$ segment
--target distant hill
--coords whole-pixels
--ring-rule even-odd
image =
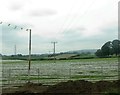
[[[56,59],[73,59],[88,58],[93,58],[94,57],[94,53],[98,50],[96,49],[84,49],[82,50],[77,50],[65,52],[57,53],[55,55]],[[3,57],[0,53],[0,58],[1,56],[3,60],[12,60],[16,59],[23,60],[28,60],[28,57],[30,56],[26,55],[19,54],[17,55],[10,55],[6,56],[8,55],[3,55]],[[54,59],[54,55],[52,54],[32,54],[31,56],[31,60],[41,60],[52,59],[50,60]]]
[[[56,59],[74,59],[87,58],[85,59],[90,58],[94,58],[94,53],[98,50],[96,49],[85,49],[83,50],[76,50],[72,51],[64,52],[61,53],[56,55]]]
[[[88,53],[94,54],[98,49],[85,49],[81,50],[77,50],[65,52],[66,53],[75,54]]]

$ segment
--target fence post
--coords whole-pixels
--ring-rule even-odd
[[[10,85],[11,77],[11,69],[9,69],[8,72],[9,76],[8,74],[8,83],[10,89]]]
[[[38,70],[38,84],[39,82],[39,75],[40,71],[39,73],[39,67]]]
[[[71,81],[71,68],[69,68],[69,78]]]
[[[89,76],[89,79],[85,79],[87,80],[91,80],[91,75],[90,70],[91,72],[91,67],[92,66],[88,65],[89,66],[88,71],[89,73],[86,75]]]
[[[101,66],[101,80],[103,81],[104,76],[103,75],[103,66]]]

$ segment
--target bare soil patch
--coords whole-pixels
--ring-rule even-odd
[[[15,88],[3,89],[3,94],[1,95],[59,95],[57,94],[62,95],[62,94],[69,95],[120,95],[120,80],[110,82],[108,81],[99,81],[94,83],[87,81],[81,80],[73,81],[69,80],[71,81],[63,82],[59,83],[55,85],[46,86],[41,84],[28,83],[21,87],[17,88]]]

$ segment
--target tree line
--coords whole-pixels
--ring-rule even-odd
[[[120,40],[116,39],[116,40],[106,42],[101,48],[102,49],[98,49],[95,54],[97,57],[109,57],[115,55],[115,56],[119,56],[120,54]]]

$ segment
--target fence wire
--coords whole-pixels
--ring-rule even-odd
[[[46,69],[32,68],[30,71],[30,76],[28,76],[28,69],[4,69],[2,72],[2,86],[5,87],[16,86],[20,86],[26,83],[30,80],[30,82],[37,83],[42,83],[44,85],[53,85],[60,82],[64,82],[70,80],[86,80],[91,81],[108,80],[117,80],[118,78],[118,71],[117,67],[112,67],[114,66],[110,67],[111,66],[107,67],[103,67],[103,66],[98,67],[86,66],[88,67],[73,69],[74,68],[70,69],[72,68],[64,69]],[[109,70],[110,68],[111,72]]]

